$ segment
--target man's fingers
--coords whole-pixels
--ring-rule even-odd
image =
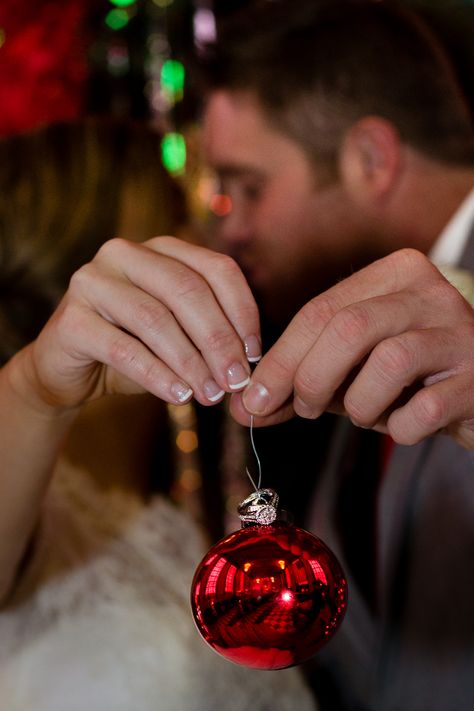
[[[406,248],[392,253],[374,262],[345,279],[329,289],[315,300],[323,298],[331,303],[332,308],[336,311],[350,304],[371,298],[397,292],[412,287],[418,288],[424,283],[428,284],[437,281],[445,281],[438,269],[432,265],[428,258],[417,250]]]
[[[399,443],[408,445],[415,444],[425,438],[439,431],[444,429],[468,449],[474,450],[474,419],[472,415],[472,375],[463,374],[450,377],[422,389],[411,398],[407,404],[393,412],[389,417],[387,423],[388,430],[393,439]]]
[[[343,308],[329,321],[300,365],[294,379],[295,398],[298,402],[296,410],[300,415],[316,417],[326,410],[336,391],[349,377],[356,382],[364,382],[366,386],[361,392],[363,396],[351,403],[357,413],[361,400],[387,400],[393,392],[408,385],[418,376],[429,373],[436,365],[435,351],[445,345],[448,349],[451,342],[438,330],[438,338],[428,338],[428,331],[434,323],[440,327],[451,324],[452,314],[448,307],[441,312],[438,305],[433,302],[429,289],[422,289],[416,293],[410,289],[355,303]],[[439,353],[440,368],[448,367],[447,357]],[[449,361],[453,362],[452,352]],[[446,289],[453,290],[446,284]],[[361,367],[368,357],[368,362]]]
[[[451,329],[424,329],[419,331],[409,331],[382,341],[375,347],[370,356],[346,392],[344,400],[345,411],[355,424],[371,428],[378,422],[382,414],[390,408],[406,391],[409,400],[407,389],[413,385],[419,389],[435,379],[443,379],[450,376],[454,363],[458,364],[463,344]]]
[[[322,333],[328,323],[344,308],[361,301],[399,291],[409,282],[419,283],[423,275],[433,275],[437,272],[424,256],[413,250],[401,250],[359,271],[309,302],[299,311],[281,337],[256,368],[249,385],[244,394],[244,405],[251,413],[266,416],[278,408],[290,395],[293,389],[293,382],[299,366]],[[321,374],[325,377],[325,369],[320,369]]]
[[[244,403],[250,413],[267,416],[282,405],[295,387],[295,412],[305,417],[316,417],[327,408],[336,390],[357,366],[381,340],[407,330],[445,322],[461,298],[423,254],[406,248],[377,261],[336,285],[304,306],[292,321],[282,336],[257,367],[244,394]]]
[[[291,419],[295,414],[291,400],[290,399],[268,417],[262,417],[254,416],[253,425],[257,428],[281,423]],[[230,412],[233,418],[239,423],[245,426],[250,426],[251,416],[245,407],[242,400],[242,393],[236,393],[231,395],[230,404]]]

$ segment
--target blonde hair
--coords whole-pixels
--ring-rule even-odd
[[[66,289],[72,273],[84,263],[90,260],[104,241],[118,235],[118,230],[126,223],[128,233],[121,236],[141,241],[156,234],[173,234],[186,219],[185,199],[181,191],[163,167],[160,158],[160,136],[147,125],[96,119],[86,119],[80,122],[51,124],[31,133],[6,138],[0,141],[0,362],[5,360],[36,335]],[[130,229],[134,224],[136,228],[132,234]]]

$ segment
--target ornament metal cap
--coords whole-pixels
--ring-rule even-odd
[[[278,494],[273,489],[258,489],[239,504],[237,511],[240,518],[243,523],[250,524],[269,525],[276,520],[278,513],[277,509],[279,500]]]

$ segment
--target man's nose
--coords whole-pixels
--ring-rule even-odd
[[[221,218],[219,222],[218,231],[219,238],[224,242],[228,244],[238,244],[248,242],[252,239],[253,233],[252,223],[245,211],[237,209],[233,207],[228,214]]]

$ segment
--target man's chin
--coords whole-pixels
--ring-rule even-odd
[[[332,281],[328,282],[321,279],[319,282],[319,287],[315,286],[318,282],[315,278],[314,280],[302,280],[296,287],[294,283],[282,283],[281,287],[272,289],[257,289],[253,291],[255,297],[261,313],[262,321],[267,320],[273,327],[274,332],[282,332],[305,304],[333,285]]]
[[[283,331],[295,315],[311,297],[306,298],[302,295],[295,294],[287,289],[276,290],[274,291],[254,291],[255,298],[259,307],[262,319],[270,323],[276,330]]]

